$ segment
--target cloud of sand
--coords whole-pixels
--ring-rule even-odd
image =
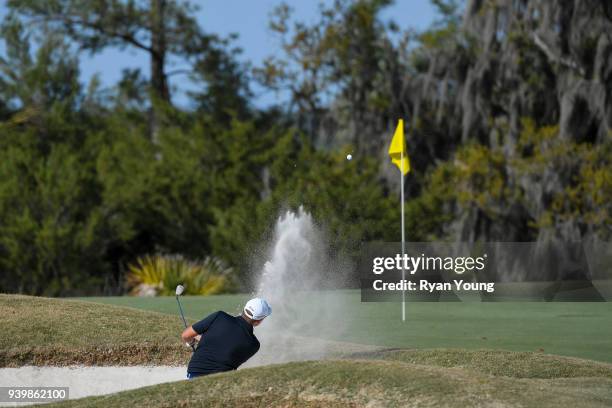
[[[344,279],[346,268],[345,263],[330,259],[329,250],[323,235],[314,223],[310,214],[301,209],[297,212],[288,211],[277,220],[266,262],[262,269],[256,294],[269,302],[274,312],[255,332],[261,343],[260,351],[249,365],[267,364],[290,361],[325,358],[332,350],[338,348],[338,343],[315,340],[308,336],[332,333],[337,337],[344,330],[341,315],[346,306],[345,297],[337,296],[330,292],[322,292],[320,288],[334,286]]]

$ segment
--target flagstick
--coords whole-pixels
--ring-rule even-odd
[[[405,246],[405,240],[404,217],[404,173],[403,168],[404,164],[403,159],[403,150],[401,153],[401,169],[400,173],[401,185],[401,228],[402,250],[402,285],[404,284],[405,276],[404,262]],[[402,290],[402,321],[405,321],[405,287]]]

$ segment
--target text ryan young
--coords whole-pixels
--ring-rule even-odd
[[[399,282],[384,282],[381,280],[375,280],[373,283],[373,289],[377,291],[400,291],[404,290],[411,291],[426,291],[431,293],[435,291],[450,291],[454,290],[461,291],[485,291],[489,293],[494,292],[494,282],[466,282],[462,280],[453,280],[453,283],[447,282],[435,282],[431,283],[426,280],[421,280],[417,283],[412,281],[402,280]]]

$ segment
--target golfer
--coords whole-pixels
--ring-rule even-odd
[[[240,316],[232,316],[222,311],[215,312],[207,317],[184,330],[181,337],[189,346],[194,345],[197,340],[198,345],[193,354],[187,369],[187,379],[225,371],[235,370],[255,354],[260,349],[260,343],[253,333],[253,328],[259,325],[272,311],[270,306],[264,299],[254,298],[247,302]]]

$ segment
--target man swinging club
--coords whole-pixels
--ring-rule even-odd
[[[253,333],[253,328],[259,325],[272,311],[270,306],[264,299],[254,298],[247,302],[240,316],[232,316],[222,311],[215,312],[184,330],[181,339],[191,347],[198,341],[198,345],[193,354],[187,369],[187,379],[225,371],[235,370],[255,354],[261,345]]]

